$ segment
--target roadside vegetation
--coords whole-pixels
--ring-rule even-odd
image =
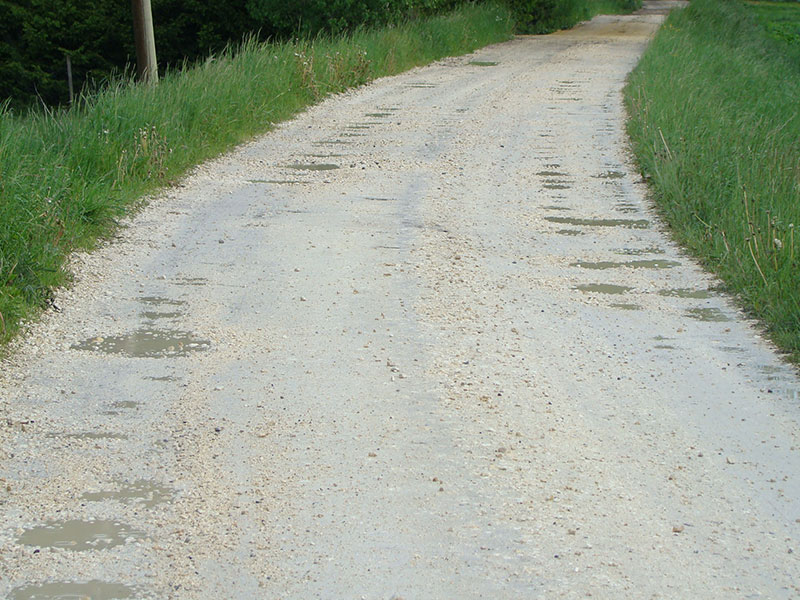
[[[622,14],[629,13],[641,7],[643,0],[508,0],[509,4],[514,12],[517,33],[528,34],[541,34],[569,28],[582,21],[588,20],[599,14]]]
[[[121,78],[93,94],[86,94],[70,109],[40,109],[21,115],[0,105],[0,342],[7,341],[18,330],[21,321],[48,304],[54,288],[68,281],[64,260],[72,250],[91,248],[98,238],[110,234],[118,220],[135,207],[143,195],[178,179],[192,166],[264,131],[327,95],[449,55],[461,54],[512,37],[512,15],[504,4],[465,5],[451,13],[381,29],[359,29],[350,34],[274,43],[245,42],[240,48],[229,49],[196,66],[168,72],[158,86],[146,87]]]
[[[763,321],[771,338],[796,361],[800,361],[800,236],[796,230],[800,225],[800,115],[797,108],[800,95],[800,6],[796,2],[746,3],[736,0],[693,0],[687,8],[672,13],[631,75],[625,93],[630,119],[628,127],[633,149],[642,173],[651,182],[654,197],[677,238],[718,275],[752,313]]]

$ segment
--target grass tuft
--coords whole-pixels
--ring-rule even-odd
[[[772,38],[743,3],[733,0],[693,0],[686,9],[672,12],[629,79],[625,94],[630,117],[628,129],[633,149],[643,174],[651,181],[654,197],[678,239],[719,276],[753,314],[763,320],[772,339],[797,362],[800,358],[800,241],[795,229],[800,226],[800,118],[796,110],[800,94],[800,51],[790,44]]]
[[[21,116],[0,104],[0,343],[8,341],[18,330],[21,322],[49,304],[53,289],[70,280],[64,268],[65,257],[76,249],[90,249],[99,238],[110,235],[119,219],[134,210],[143,195],[176,181],[191,167],[269,129],[272,124],[287,119],[327,95],[451,55],[462,54],[511,37],[513,22],[508,9],[498,3],[468,4],[450,14],[383,29],[361,30],[349,36],[271,44],[248,41],[194,67],[171,72],[155,87],[140,86],[127,79],[119,80],[67,110],[37,110]]]

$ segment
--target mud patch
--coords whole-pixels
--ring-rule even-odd
[[[556,233],[560,235],[575,236],[582,235],[586,234],[584,232],[580,230],[563,229],[555,232]]]
[[[197,338],[190,332],[174,330],[141,329],[129,334],[106,337],[94,337],[72,345],[70,349],[88,351],[105,354],[120,354],[131,357],[140,358],[154,358],[186,356],[194,352],[208,350],[210,346],[210,341]]]
[[[143,537],[143,533],[115,521],[105,520],[71,520],[69,521],[52,521],[44,525],[27,529],[18,538],[18,543],[24,545],[45,548],[60,548],[75,551],[97,550],[114,547],[136,538]]]
[[[474,66],[484,67],[488,67],[497,66],[499,63],[495,61],[471,61],[467,64]]]

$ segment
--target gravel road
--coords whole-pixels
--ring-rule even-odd
[[[1,374],[0,594],[10,598],[129,598],[443,599],[458,598],[796,598],[800,593],[800,410],[798,378],[707,275],[672,242],[646,199],[647,192],[626,151],[620,88],[659,23],[666,3],[651,3],[637,16],[600,17],[571,31],[514,40],[378,82],[328,100],[256,141],[199,168],[179,186],[154,199],[113,241],[91,255],[74,257],[75,283],[32,330]]]

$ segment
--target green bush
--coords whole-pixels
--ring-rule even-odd
[[[589,19],[599,13],[622,13],[634,11],[641,6],[641,0],[506,0],[514,15],[516,22],[516,32],[526,34],[541,34],[571,27],[580,21]]]

